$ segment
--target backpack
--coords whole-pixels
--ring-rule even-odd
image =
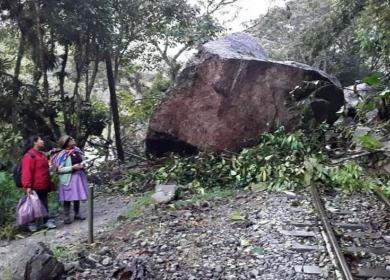
[[[15,183],[18,188],[23,188],[22,183],[22,179],[21,181],[22,175],[22,159],[14,166],[13,173],[13,179]],[[36,156],[29,152],[27,153],[34,159],[35,157]]]

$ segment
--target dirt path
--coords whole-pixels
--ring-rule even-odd
[[[8,242],[0,243],[0,279],[2,278],[1,275],[4,270],[16,257],[23,247],[39,242],[43,242],[52,247],[58,246],[75,245],[87,242],[88,221],[74,222],[69,225],[64,225],[59,217],[57,223],[57,229],[51,230],[43,230],[25,238]],[[128,198],[116,196],[100,196],[95,199],[94,220],[94,228],[96,234],[100,234],[111,229],[120,215],[126,215],[127,212],[130,205]],[[87,203],[81,203],[81,211],[86,217],[87,211]]]

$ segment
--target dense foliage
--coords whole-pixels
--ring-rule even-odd
[[[250,186],[279,190],[283,189],[298,190],[317,182],[336,187],[348,191],[370,189],[376,185],[355,162],[346,162],[339,166],[331,166],[328,157],[323,153],[310,145],[310,140],[303,134],[299,132],[291,134],[286,134],[282,128],[275,132],[265,134],[260,137],[260,144],[254,147],[243,150],[239,155],[219,155],[201,154],[193,157],[183,158],[174,158],[158,171],[155,177],[158,182],[167,182],[172,181],[183,185],[190,184],[194,188],[230,187],[235,188]]]
[[[346,192],[366,191],[380,187],[387,192],[390,192],[388,182],[389,176],[385,174],[377,176],[377,174],[371,175],[366,171],[367,164],[372,164],[371,160],[364,160],[360,162],[348,160],[337,163],[333,163],[329,155],[318,142],[318,134],[323,134],[321,130],[306,134],[301,131],[288,133],[281,128],[274,132],[260,135],[259,144],[253,147],[244,149],[239,153],[220,154],[200,153],[194,156],[186,157],[173,156],[166,159],[159,168],[145,169],[136,168],[126,173],[119,181],[112,183],[111,187],[118,188],[125,192],[137,193],[148,189],[157,183],[178,183],[185,192],[193,193],[202,193],[207,190],[216,189],[234,189],[243,188],[281,190],[301,190],[313,184],[320,184],[333,187]]]
[[[252,23],[248,30],[260,38],[271,57],[287,60],[295,60],[316,66],[323,70],[336,75],[344,85],[349,85],[362,78],[372,71],[378,71],[385,74],[389,72],[389,46],[390,42],[389,27],[390,2],[385,0],[361,0],[357,1],[347,0],[327,1],[317,0],[293,0],[286,2],[285,6],[271,8],[268,13]]]
[[[117,149],[120,144],[120,123],[115,88],[135,87],[135,92],[128,90],[129,98],[137,99],[141,98],[139,74],[143,69],[163,71],[173,81],[180,67],[178,59],[185,52],[222,32],[223,28],[215,17],[215,13],[236,1],[214,0],[190,2],[186,0],[174,1],[170,0],[158,1],[122,0],[116,1],[88,0],[75,4],[73,0],[49,1],[18,1],[0,0],[1,21],[0,26],[0,121],[12,124],[13,130],[25,138],[29,135],[39,133],[50,141],[55,141],[63,132],[72,135],[78,140],[79,145],[83,146],[91,136],[102,137],[111,117],[115,128]],[[94,96],[101,100],[108,100],[105,92],[108,86],[110,93],[110,107],[99,104]],[[111,143],[112,134],[108,133],[106,142]],[[132,71],[139,63],[141,71]],[[178,52],[172,55],[173,51],[179,48]]]

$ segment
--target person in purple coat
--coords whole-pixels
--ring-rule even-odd
[[[58,141],[60,149],[52,158],[52,164],[59,175],[59,200],[63,203],[65,219],[64,223],[69,225],[72,221],[70,213],[71,211],[71,204],[73,201],[74,216],[74,220],[84,220],[85,218],[80,213],[80,201],[85,201],[88,197],[88,184],[85,169],[83,162],[84,154],[76,145],[75,139],[68,135],[64,135]]]

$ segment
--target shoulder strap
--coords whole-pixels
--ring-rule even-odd
[[[35,155],[30,151],[28,151],[28,153],[31,157],[33,160],[35,157]]]

